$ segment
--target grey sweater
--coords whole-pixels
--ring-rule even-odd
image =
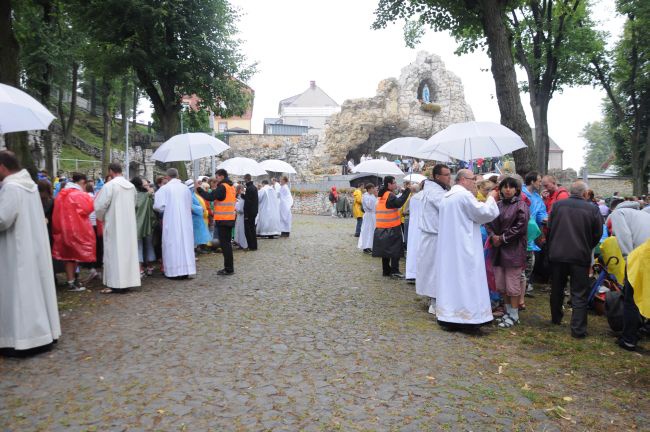
[[[623,256],[627,256],[630,252],[650,238],[650,213],[630,208],[618,208],[618,206],[610,216],[613,233],[616,237]]]

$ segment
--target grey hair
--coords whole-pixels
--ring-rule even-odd
[[[571,195],[578,196],[582,197],[584,195],[588,188],[587,184],[583,181],[578,180],[572,183],[569,191]]]
[[[166,170],[166,175],[171,178],[178,178],[178,176],[179,174],[177,169],[175,168],[170,168]]]

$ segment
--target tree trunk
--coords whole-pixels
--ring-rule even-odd
[[[118,141],[118,142],[126,143],[126,135],[128,118],[129,116],[127,110],[127,103],[128,87],[129,81],[126,75],[122,78],[120,100],[121,125],[121,136]]]
[[[517,151],[513,153],[518,173],[525,174],[533,169],[535,159],[534,144],[530,127],[527,121],[521,100],[518,86],[512,53],[512,46],[505,22],[505,8],[500,0],[478,0],[482,11],[482,25],[488,43],[489,53],[491,60],[491,69],[495,83],[497,100],[501,116],[501,124],[509,128],[519,135],[528,147]]]
[[[96,79],[94,75],[91,77],[90,84],[90,115],[95,116],[97,116],[97,106],[96,102],[97,96],[97,88]]]
[[[19,74],[20,68],[18,63],[19,51],[19,46],[13,31],[12,12],[12,0],[4,0],[0,2],[0,82],[15,87],[19,87]],[[15,153],[21,164],[21,166],[29,171],[33,178],[36,178],[36,169],[28,142],[26,132],[4,134],[7,148]]]
[[[103,110],[102,114],[103,116],[103,132],[102,155],[102,171],[104,176],[108,174],[108,167],[111,162],[111,124],[112,116],[109,107],[109,100],[111,89],[110,81],[105,78],[104,77],[102,85],[102,93],[101,91]]]
[[[160,121],[165,141],[179,133],[180,122],[179,119],[179,110],[175,109],[175,107],[169,107],[164,111],[163,115],[158,114]],[[170,165],[179,170],[179,177],[183,179],[187,178],[187,170],[184,162],[175,162]]]
[[[548,133],[548,109],[549,101],[545,96],[537,95],[534,103],[531,95],[531,104],[535,125],[535,135],[536,165],[536,170],[541,174],[545,174],[548,172],[548,168],[550,144],[550,139]]]
[[[64,133],[64,143],[69,144],[71,139],[76,115],[77,99],[78,76],[79,66],[78,62],[73,62],[72,67],[72,76],[71,97],[67,127]]]
[[[136,118],[137,114],[138,96],[137,78],[134,75],[132,84],[133,86],[133,99],[132,120],[132,128],[134,132],[135,132],[137,124]]]

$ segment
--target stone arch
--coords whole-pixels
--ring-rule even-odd
[[[417,93],[417,97],[418,101],[423,102],[427,102],[424,96],[424,92],[425,86],[429,91],[429,103],[432,103],[438,100],[437,87],[431,78],[424,78],[419,82]]]

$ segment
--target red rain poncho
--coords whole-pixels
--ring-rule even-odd
[[[96,241],[94,231],[88,216],[94,211],[94,203],[92,197],[86,193],[74,188],[64,188],[57,196],[55,200],[52,221],[53,240],[52,255],[55,259],[63,261],[92,262],[96,261]]]

